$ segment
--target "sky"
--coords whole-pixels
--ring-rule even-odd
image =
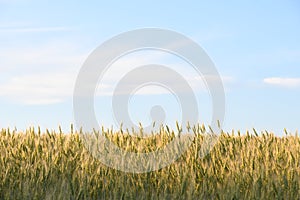
[[[198,43],[213,61],[223,81],[226,100],[226,109],[223,127],[225,131],[238,130],[250,130],[254,128],[260,131],[267,130],[281,136],[284,128],[293,133],[300,128],[300,2],[291,0],[283,1],[130,1],[89,1],[89,3],[82,1],[0,0],[0,128],[15,127],[19,130],[23,130],[30,126],[39,126],[43,128],[56,129],[60,124],[66,132],[74,121],[73,100],[74,83],[81,67],[92,51],[108,39],[123,32],[146,27],[153,27],[171,30],[181,33]],[[197,97],[201,123],[209,124],[212,111],[211,99],[205,85],[195,74],[184,61],[173,55],[158,51],[144,50],[123,57],[113,63],[99,84],[98,90],[95,95],[95,110],[98,122],[107,127],[115,124],[111,103],[113,89],[124,74],[134,66],[150,63],[157,63],[169,65],[182,74],[192,86]],[[130,115],[134,121],[140,121],[146,125],[150,123],[150,111],[152,106],[161,105],[166,113],[166,123],[172,124],[181,117],[181,109],[176,97],[163,88],[154,86],[141,88],[132,97],[128,105]]]

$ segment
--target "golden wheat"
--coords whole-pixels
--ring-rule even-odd
[[[199,156],[200,148],[204,141],[205,127],[199,125],[191,128],[195,135],[194,141],[188,151],[183,154],[176,162],[167,167],[160,170],[142,174],[127,173],[109,168],[104,165],[90,155],[80,139],[80,134],[72,129],[71,133],[63,134],[62,131],[41,133],[41,129],[35,130],[31,128],[23,132],[12,131],[8,129],[1,129],[0,134],[0,199],[300,199],[300,137],[296,134],[279,137],[267,132],[254,135],[248,134],[222,133],[213,149],[204,157]],[[174,131],[162,128],[159,133],[146,139],[140,139],[130,136],[129,132],[107,130],[104,135],[121,148],[135,152],[149,152],[162,147],[175,137]]]

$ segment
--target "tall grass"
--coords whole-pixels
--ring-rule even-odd
[[[142,174],[126,173],[107,167],[91,156],[83,144],[77,132],[65,134],[61,131],[57,132],[52,131],[43,133],[39,130],[29,129],[24,132],[11,131],[3,128],[0,132],[0,199],[300,199],[300,137],[296,134],[278,138],[269,132],[253,135],[247,133],[242,135],[231,133],[221,133],[219,140],[210,153],[203,158],[198,155],[204,139],[203,128],[194,128],[195,138],[190,148],[174,163],[167,167],[160,170]],[[175,137],[174,131],[161,129],[160,133],[147,139],[141,140],[131,137],[129,133],[114,132],[107,130],[105,135],[113,142],[126,150],[138,152],[148,152],[164,146]]]

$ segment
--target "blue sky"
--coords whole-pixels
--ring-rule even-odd
[[[66,131],[73,122],[72,94],[76,77],[85,59],[101,43],[117,34],[134,29],[148,27],[166,28],[182,33],[200,44],[214,62],[224,81],[226,100],[226,114],[224,124],[224,130],[238,129],[245,130],[254,127],[260,130],[269,130],[281,134],[284,127],[293,132],[299,129],[300,119],[300,3],[296,1],[238,1],[221,2],[213,1],[121,1],[94,2],[14,0],[0,0],[0,127],[16,127],[20,130],[32,125],[56,129],[59,123]],[[133,118],[147,124],[149,107],[156,104],[166,105],[168,123],[178,118],[180,110],[175,100],[163,92],[153,93],[154,88],[146,89],[133,97],[130,107]],[[185,64],[175,58],[162,57],[153,51],[132,55],[120,61],[119,65],[148,63],[155,61],[176,66]],[[113,123],[110,104],[111,96],[109,92],[105,91],[95,97],[95,107],[100,124],[108,125]],[[208,94],[204,92],[198,92],[199,106],[203,115],[200,120],[209,124],[211,106]],[[106,84],[115,84],[120,74],[117,66],[106,79]]]

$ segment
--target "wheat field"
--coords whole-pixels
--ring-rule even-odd
[[[4,129],[0,130],[0,199],[300,199],[300,140],[298,133],[292,134],[286,134],[283,138],[267,132],[249,134],[249,132],[242,134],[238,132],[227,133],[221,132],[218,141],[210,152],[205,157],[200,157],[198,153],[204,139],[205,126],[199,125],[193,129],[194,139],[190,147],[177,161],[165,168],[147,173],[127,173],[107,167],[89,153],[80,138],[80,132],[72,131],[64,133],[60,130],[56,132],[47,130],[43,132],[39,129],[30,128],[23,132],[14,130]],[[131,136],[129,132],[107,130],[103,133],[108,139],[126,150],[138,152],[146,152],[161,148],[175,137],[175,132],[163,127],[155,136],[140,141]]]

